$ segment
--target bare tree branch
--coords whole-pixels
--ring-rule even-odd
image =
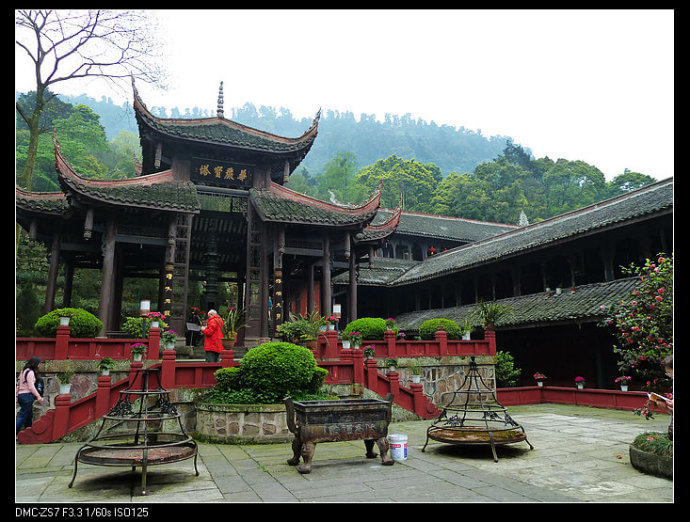
[[[124,89],[128,88],[130,78],[161,85],[164,76],[159,66],[158,49],[155,39],[156,31],[145,11],[101,10],[33,10],[20,9],[15,11],[16,45],[25,52],[34,65],[36,86],[35,103],[31,113],[17,104],[17,111],[29,128],[30,136],[25,169],[17,181],[19,185],[30,189],[38,142],[38,136],[42,131],[39,125],[39,120],[45,105],[50,100],[49,88],[58,83],[86,78],[100,78]],[[120,85],[120,79],[128,79],[127,84]]]

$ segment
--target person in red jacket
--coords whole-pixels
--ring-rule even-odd
[[[218,314],[216,310],[211,309],[208,313],[207,318],[207,324],[201,328],[205,338],[204,343],[205,358],[206,362],[220,362],[220,354],[223,350],[222,343],[224,323],[222,319]]]

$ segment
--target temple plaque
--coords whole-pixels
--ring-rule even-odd
[[[231,188],[235,188],[246,189],[251,187],[254,172],[251,166],[208,159],[200,158],[192,158],[191,173],[191,180],[194,182],[200,182],[209,185]]]

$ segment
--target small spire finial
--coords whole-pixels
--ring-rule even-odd
[[[220,82],[219,93],[217,103],[217,116],[222,118],[224,114],[223,103],[224,103],[223,96],[223,81]]]

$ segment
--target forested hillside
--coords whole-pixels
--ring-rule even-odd
[[[448,126],[413,118],[408,114],[402,116],[387,114],[383,122],[377,120],[373,115],[362,114],[355,117],[354,113],[325,110],[320,118],[318,139],[301,165],[311,172],[317,172],[339,152],[354,152],[360,166],[364,166],[394,154],[406,159],[415,159],[424,163],[435,163],[440,169],[444,176],[452,172],[471,172],[480,162],[492,160],[500,153],[509,138],[504,136],[485,137],[481,133],[466,129]],[[286,137],[297,137],[309,128],[312,122],[310,118],[295,118],[288,109],[262,106],[258,108],[250,103],[238,108],[226,108],[225,117],[248,126]],[[108,138],[112,139],[123,129],[137,134],[137,130],[131,105],[116,106],[108,97],[98,101],[83,95],[70,97],[60,96],[63,100],[74,105],[83,104],[89,107],[100,116]],[[194,118],[215,116],[215,112],[197,107],[183,109],[149,106],[150,110],[159,117],[172,118]]]
[[[384,180],[383,206],[395,208],[402,194],[405,210],[505,223],[517,224],[523,212],[529,222],[534,222],[608,198],[655,181],[651,176],[626,171],[608,182],[596,167],[577,160],[534,158],[528,149],[513,143],[509,137],[485,137],[476,132],[429,123],[406,116],[387,115],[383,123],[368,115],[361,115],[358,121],[350,112],[341,113],[325,110],[319,124],[319,135],[309,154],[291,177],[288,186],[293,189],[322,199],[356,203],[362,201]],[[134,157],[140,155],[138,132],[131,107],[117,106],[109,99],[94,100],[85,96],[55,98],[46,112],[44,126],[56,129],[64,153],[82,175],[98,179],[132,177],[134,170]],[[240,108],[226,109],[226,118],[282,136],[299,136],[312,124],[309,118],[295,119],[289,110],[247,105]],[[58,191],[50,133],[41,136],[33,191]],[[149,110],[162,117],[210,117],[215,113],[197,108],[181,110],[152,106]],[[26,149],[26,131],[18,117],[16,142],[17,172],[21,168]],[[20,102],[29,104],[32,97],[21,95]]]

